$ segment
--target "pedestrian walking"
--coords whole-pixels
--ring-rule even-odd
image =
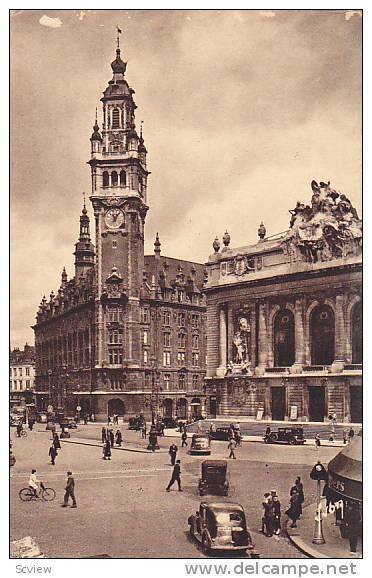
[[[299,496],[298,491],[294,489],[291,495],[290,500],[290,505],[286,512],[285,512],[292,522],[290,526],[292,528],[298,527],[297,526],[297,521],[300,516],[301,509],[300,507],[301,505]]]
[[[187,437],[187,432],[185,431],[183,431],[181,438],[182,439],[182,443],[181,447],[183,447],[188,446]]]
[[[299,504],[300,516],[302,513],[302,503],[303,505],[305,499],[304,496],[303,484],[302,484],[300,475],[295,479],[295,483],[292,487],[290,491],[290,496],[292,495],[295,490],[298,494],[299,498]]]
[[[93,411],[90,416],[91,423],[92,422],[96,421],[95,420],[95,415]]]
[[[106,443],[107,437],[107,432],[105,427],[102,427],[102,433],[101,431],[102,438],[102,442],[103,444]]]
[[[315,436],[314,441],[315,441],[315,445],[317,450],[319,449],[321,445],[321,440],[320,435],[318,432]]]
[[[108,432],[108,435],[111,447],[112,449],[114,446],[114,434],[112,429],[111,428]]]
[[[281,526],[281,504],[278,496],[275,491],[275,493],[272,497],[273,504],[273,508],[274,520],[273,519],[274,532],[275,536],[280,534]]]
[[[228,440],[234,439],[234,428],[233,424],[230,424],[228,432]]]
[[[240,447],[241,445],[241,434],[239,430],[236,430],[235,433],[234,437],[236,444],[237,447]]]
[[[141,429],[142,439],[146,439],[147,432],[146,429],[146,422],[144,421],[141,427]]]
[[[33,427],[35,423],[35,419],[31,418],[29,418],[28,421],[28,426],[30,431],[34,430],[33,429]]]
[[[272,537],[274,530],[274,513],[272,497],[270,493],[267,493],[264,500],[262,504],[263,506],[264,512],[263,516],[264,520],[264,524],[265,534],[268,537]]]
[[[236,459],[235,453],[236,445],[234,438],[231,438],[228,443],[228,449],[230,450],[229,459]]]
[[[350,429],[348,433],[348,438],[349,442],[352,440],[355,434],[355,433],[352,427],[350,427]]]
[[[345,428],[343,431],[343,444],[345,445],[347,444],[348,434],[347,430]]]
[[[54,445],[54,442],[49,449],[49,455],[51,459],[51,465],[55,465],[55,458],[56,458],[58,454],[57,450]]]
[[[23,429],[23,425],[22,420],[18,420],[20,421],[17,423],[16,429],[17,433],[17,437],[21,437],[21,433]]]
[[[169,492],[172,485],[177,481],[179,491],[183,491],[181,487],[181,471],[180,460],[177,460],[174,466],[172,476],[170,481],[166,489]]]
[[[76,508],[77,507],[74,489],[75,489],[75,482],[71,471],[67,471],[67,481],[65,489],[64,502],[61,507],[67,507],[68,505],[69,497],[71,497],[72,501],[72,508]]]
[[[103,459],[106,460],[111,460],[111,446],[110,441],[111,440],[107,439],[103,447]]]
[[[176,458],[178,450],[178,447],[173,443],[172,443],[169,448],[169,453],[171,460],[171,465],[173,465],[174,466],[176,462]]]
[[[59,436],[57,432],[55,432],[53,436],[53,446],[54,446],[56,450],[61,449],[61,446]]]
[[[122,439],[122,435],[120,430],[118,429],[116,432],[115,436],[116,438],[116,444],[121,447]]]
[[[268,436],[270,435],[271,431],[271,430],[270,426],[267,426],[266,428],[265,435]]]
[[[108,414],[107,425],[110,425],[111,423],[111,416],[109,415]]]

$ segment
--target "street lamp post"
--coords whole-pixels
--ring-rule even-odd
[[[317,500],[315,520],[314,533],[312,542],[317,545],[324,544],[325,540],[323,534],[322,521],[322,511],[320,505],[321,501],[320,488],[321,481],[326,481],[328,476],[325,468],[318,459],[318,461],[313,468],[310,474],[310,478],[317,481]]]
[[[152,380],[151,403],[151,409],[152,421],[152,425],[155,425],[155,418],[158,411],[158,386],[156,376],[156,357],[152,356],[150,360],[152,373]]]
[[[52,370],[49,370],[47,371],[48,375],[48,406],[51,406],[52,404],[51,387],[51,380]]]

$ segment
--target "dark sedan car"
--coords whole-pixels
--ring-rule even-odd
[[[299,427],[283,427],[285,428],[280,428],[276,431],[270,431],[270,433],[266,434],[264,438],[264,443],[275,443],[295,445],[301,445],[305,443],[305,439],[303,433],[303,428]]]

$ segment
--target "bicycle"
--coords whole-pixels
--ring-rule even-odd
[[[45,487],[41,481],[39,491],[35,494],[33,490],[29,487],[23,488],[19,491],[19,496],[22,501],[30,501],[34,499],[38,500],[38,499],[46,501],[52,501],[56,498],[56,493],[54,489]]]
[[[19,432],[19,435],[17,431],[17,437],[27,437],[27,431],[23,429]]]

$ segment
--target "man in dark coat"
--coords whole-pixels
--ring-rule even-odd
[[[265,494],[265,499],[263,503],[264,513],[264,525],[266,529],[266,537],[273,537],[274,527],[274,513],[272,497],[268,493],[267,497]]]
[[[28,421],[28,426],[30,431],[32,431],[33,427],[35,423],[35,419],[33,418],[29,418]]]
[[[58,434],[56,431],[53,436],[53,446],[54,446],[56,450],[61,449],[61,446]]]
[[[295,481],[295,485],[291,488],[290,495],[292,495],[293,489],[297,491],[299,496],[300,510],[300,514],[302,514],[302,503],[303,505],[305,499],[304,496],[303,484],[302,484],[300,475],[298,476]]]
[[[176,462],[176,457],[178,449],[178,447],[173,443],[172,443],[169,449],[169,453],[171,460],[171,465],[173,465],[174,466]]]
[[[69,497],[73,498],[72,499],[72,508],[76,508],[77,506],[74,491],[75,482],[71,471],[67,471],[67,481],[65,489],[64,502],[62,506],[63,507],[67,507],[68,505]]]
[[[361,530],[362,526],[360,513],[358,505],[353,505],[347,509],[346,514],[346,525],[347,525],[350,550],[351,553],[356,553],[357,549],[358,539],[361,534]]]
[[[114,446],[114,434],[112,429],[110,429],[108,433],[109,433],[109,437],[111,448],[115,447]]]
[[[55,465],[55,459],[58,454],[57,451],[56,447],[52,444],[49,450],[49,455],[51,459],[51,465]]]
[[[281,527],[281,504],[278,496],[276,493],[272,496],[273,510],[274,518],[273,522],[274,530],[274,534],[279,535]]]
[[[102,434],[101,432],[102,438],[102,443],[106,443],[107,436],[107,432],[105,427],[102,427]]]
[[[295,488],[291,494],[290,503],[290,505],[286,513],[288,516],[292,521],[290,527],[293,528],[297,527],[297,523],[296,525],[297,520],[300,516],[301,510],[301,504],[299,495],[296,489]]]
[[[107,439],[103,447],[103,459],[107,460],[111,460],[111,446],[110,441],[111,440]]]
[[[122,435],[120,430],[118,429],[116,432],[116,444],[119,446],[121,446],[122,440]]]
[[[172,485],[177,481],[179,491],[183,491],[181,487],[181,477],[180,479],[181,471],[180,460],[177,460],[174,466],[174,467],[171,479],[166,489],[169,492]]]
[[[180,447],[184,447],[188,445],[187,440],[187,433],[188,432],[184,431],[183,430],[181,438],[182,440],[182,446]]]

